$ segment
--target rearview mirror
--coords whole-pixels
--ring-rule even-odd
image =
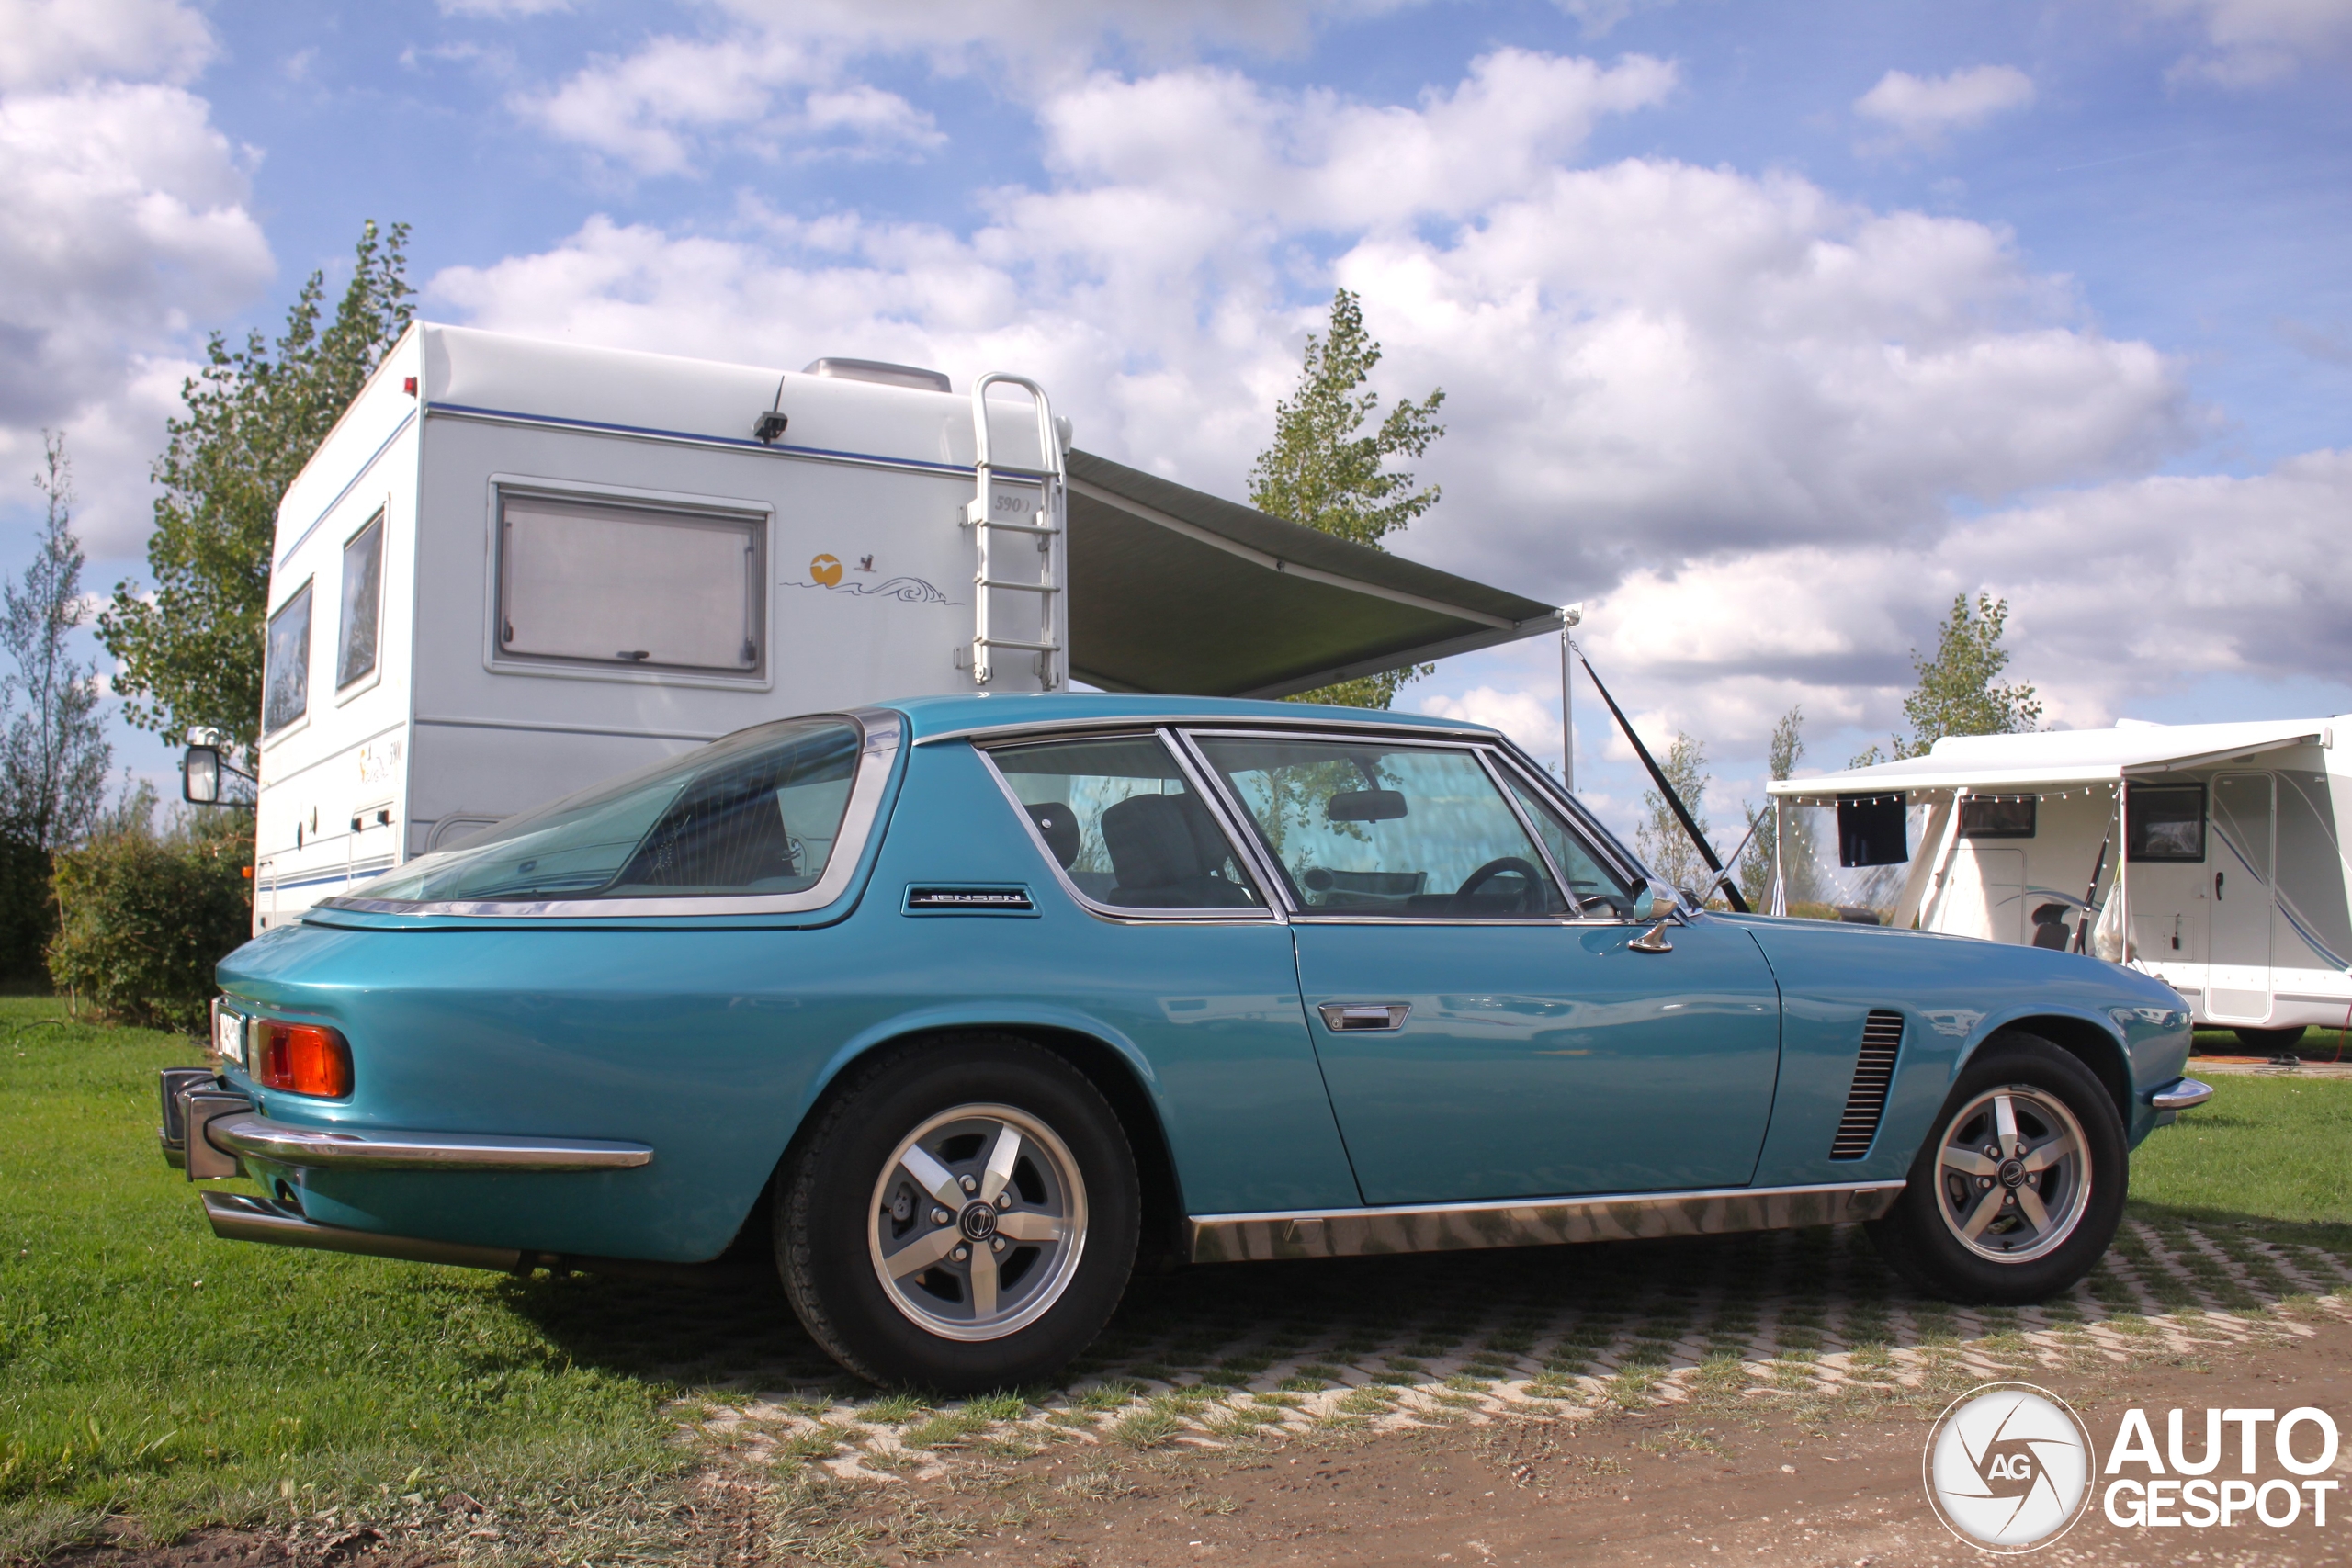
[[[1368,789],[1333,794],[1329,799],[1326,807],[1327,819],[1333,822],[1373,822],[1405,818],[1408,813],[1406,798],[1400,791],[1390,789]]]
[[[194,746],[187,749],[183,759],[183,796],[186,801],[195,804],[218,804],[221,797],[221,768],[220,753],[216,747]]]

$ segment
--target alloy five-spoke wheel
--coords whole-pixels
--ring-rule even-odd
[[[988,1340],[1015,1333],[1052,1309],[1083,1258],[1088,1219],[1085,1182],[1062,1139],[1039,1120],[1010,1105],[978,1104],[955,1107],[932,1116],[900,1142],[875,1186],[871,1213],[871,1258],[877,1276],[899,1313],[933,1334],[957,1340]]]
[[[2049,1254],[2072,1235],[2087,1208],[2092,1181],[2083,1128],[2063,1100],[2029,1085],[2012,1084],[1982,1092],[1967,1102],[1945,1122],[1939,1145],[1937,1192],[1940,1215],[1954,1237],[1975,1255],[2002,1263],[2025,1262]]]
[[[995,1033],[931,1038],[877,1051],[847,1072],[790,1150],[778,1174],[774,1231],[779,1272],[795,1311],[815,1339],[846,1367],[874,1380],[955,1394],[1013,1386],[1052,1377],[1093,1338],[1118,1303],[1134,1264],[1143,1211],[1136,1162],[1121,1120],[1094,1081],[1068,1059],[1030,1041]]]
[[[1869,1226],[1871,1239],[1886,1260],[1924,1289],[1956,1302],[2020,1303],[2043,1300],[2074,1285],[2096,1265],[2119,1226],[2128,1178],[2126,1134],[2116,1097],[2083,1060],[2040,1037],[2013,1030],[1987,1041],[1963,1066],[1909,1169],[1905,1189],[1894,1208]]]

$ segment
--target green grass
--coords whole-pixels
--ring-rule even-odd
[[[2153,1210],[2186,1211],[2301,1225],[2352,1226],[2352,1081],[2213,1075],[2214,1099],[2152,1134],[2132,1156],[2131,1190],[2134,1205]]]
[[[658,1411],[675,1385],[629,1368],[631,1336],[607,1314],[578,1312],[581,1281],[517,1281],[503,1276],[219,1241],[202,1222],[196,1189],[162,1163],[153,1140],[155,1068],[198,1059],[182,1037],[66,1023],[58,1000],[0,997],[0,1560],[39,1554],[87,1533],[107,1514],[130,1516],[153,1535],[412,1494],[469,1493],[516,1526],[536,1508],[613,1505],[633,1514],[681,1460]]]

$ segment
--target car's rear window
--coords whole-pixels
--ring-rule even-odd
[[[833,854],[863,746],[860,729],[845,718],[788,719],[741,732],[623,780],[596,787],[503,822],[458,846],[424,856],[355,891],[358,898],[401,902],[510,902],[792,894],[815,886]]]

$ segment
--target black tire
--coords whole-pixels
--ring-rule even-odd
[[[1867,1227],[1875,1248],[1895,1270],[1929,1292],[1961,1303],[2026,1304],[2064,1292],[2086,1275],[2108,1248],[2120,1224],[2128,1186],[2128,1153],[2121,1119],[2108,1089],[2081,1061],[2039,1036],[2011,1031],[1988,1041],[1963,1069],[1915,1158],[1905,1192],[1889,1213]],[[2029,1173],[1995,1125],[2003,1100],[2032,1158],[2052,1157],[2053,1164]],[[2052,1153],[2071,1138],[2080,1149],[2079,1160]],[[2000,1161],[1978,1157],[1987,1146],[2002,1148]],[[1982,1227],[1973,1241],[1962,1234],[1971,1221]],[[1968,1168],[1947,1163],[1947,1138],[1951,1159],[1976,1162]],[[2047,1229],[2036,1229],[2033,1213],[2045,1216]]]
[[[2290,1051],[2304,1038],[2307,1025],[2278,1028],[2238,1027],[2232,1031],[2241,1043],[2256,1051],[2277,1054]]]
[[[1052,1379],[1092,1340],[1121,1300],[1135,1263],[1141,1204],[1136,1159],[1117,1116],[1094,1084],[1064,1059],[1025,1040],[989,1033],[885,1050],[852,1069],[852,1080],[823,1108],[782,1169],[775,1213],[776,1262],[786,1294],[808,1333],[843,1367],[872,1381],[959,1395]],[[1007,1129],[1018,1134],[1017,1168],[993,1180],[1001,1191],[985,1195],[989,1156]],[[920,1247],[928,1260],[894,1283],[884,1273]],[[969,1184],[952,1217],[938,1191]],[[915,1155],[928,1156],[933,1186],[918,1185]],[[1015,1231],[1016,1218],[1044,1229]]]

